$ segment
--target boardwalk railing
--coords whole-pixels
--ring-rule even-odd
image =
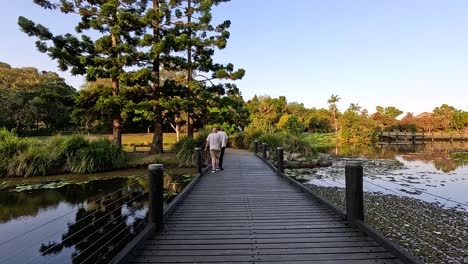
[[[444,141],[448,141],[452,143],[458,141],[468,141],[468,134],[461,132],[451,132],[447,133],[439,132],[425,132],[419,133],[408,131],[394,131],[396,132],[388,131],[381,131],[378,135],[379,143],[385,143],[389,144],[396,143],[415,144],[418,142],[427,142]]]
[[[144,208],[145,193],[142,186],[136,182],[97,199],[81,204],[75,209],[56,217],[12,237],[0,236],[0,247],[13,248],[9,255],[0,255],[0,263],[44,263],[43,257],[47,257],[47,263],[59,263],[63,262],[64,247],[73,247],[77,250],[67,260],[76,263],[98,263],[107,262],[128,242],[132,239],[135,234],[141,230],[145,221],[143,217],[123,213],[123,208],[130,204],[136,211]],[[65,222],[69,224],[64,228],[59,228]],[[39,253],[35,249],[39,247]],[[38,234],[43,234],[39,238]]]
[[[120,264],[127,263],[133,252],[141,246],[155,231],[161,231],[164,227],[164,223],[167,217],[188,194],[193,188],[200,178],[210,167],[203,167],[202,156],[202,152],[201,148],[195,148],[194,152],[197,174],[185,188],[166,206],[164,206],[164,191],[163,186],[164,168],[163,164],[152,164],[148,166],[149,174],[149,194],[148,223],[146,227],[112,259],[111,264]]]
[[[291,184],[295,185],[305,193],[316,199],[333,210],[344,219],[346,219],[349,225],[357,228],[383,245],[389,251],[406,263],[423,263],[420,259],[416,257],[403,248],[386,237],[380,232],[371,226],[364,222],[363,183],[363,168],[361,162],[348,162],[345,168],[345,176],[346,180],[345,187],[345,210],[343,210],[319,194],[290,177],[284,174],[283,148],[279,146],[276,150],[271,150],[266,143],[258,144],[260,143],[254,140],[254,151],[256,155],[269,165],[272,169],[276,171],[279,176],[287,179]],[[275,165],[269,160],[276,160]],[[261,155],[258,154],[261,149]]]
[[[197,174],[173,200],[167,205],[164,196],[164,168],[162,164],[151,164],[148,168],[148,177],[149,189],[146,193],[144,186],[136,180],[124,187],[97,199],[84,202],[75,209],[47,221],[13,236],[0,236],[0,247],[13,249],[8,255],[0,254],[0,264],[19,263],[60,263],[68,262],[79,263],[124,263],[130,251],[136,247],[150,234],[164,227],[164,217],[175,208],[179,201],[183,199],[204,172],[201,148],[194,149]],[[73,247],[75,251],[70,257],[66,256],[71,251],[63,249]],[[59,226],[65,222],[68,223],[66,228],[53,228]],[[141,213],[137,215],[131,212],[137,211]],[[172,168],[171,172],[180,170]],[[44,234],[40,238],[37,233]],[[145,204],[148,200],[148,210]],[[17,241],[26,241],[23,244]],[[148,211],[147,218],[144,214]],[[35,250],[39,247],[39,252]]]

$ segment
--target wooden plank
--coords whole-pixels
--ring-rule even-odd
[[[292,254],[284,255],[277,254],[269,255],[256,255],[254,251],[252,254],[240,255],[218,255],[212,256],[208,255],[200,256],[193,255],[189,256],[139,256],[135,258],[135,261],[154,262],[152,263],[163,262],[169,262],[178,263],[182,262],[197,263],[222,262],[226,260],[233,261],[256,261],[254,262],[271,261],[289,263],[289,261],[322,260],[354,260],[377,259],[391,259],[393,256],[388,253],[383,252],[371,253],[352,253],[322,254],[302,254],[296,255]]]
[[[258,244],[279,243],[309,243],[332,242],[353,242],[374,241],[367,237],[326,237],[312,238],[308,238],[270,238],[262,239],[258,238],[228,239],[213,239],[209,240],[195,239],[155,239],[151,238],[146,241],[145,244],[156,244],[160,243],[176,245],[182,245],[205,244],[207,245],[212,244],[248,244],[254,242]]]
[[[297,248],[275,249],[257,249],[253,247],[252,249],[214,249],[182,250],[178,249],[172,250],[152,250],[144,249],[137,251],[137,254],[141,256],[220,256],[243,255],[250,255],[254,253],[257,255],[274,255],[307,254],[332,254],[355,253],[381,253],[387,251],[381,247],[377,246],[375,247],[348,247],[326,248]]]
[[[395,258],[372,239],[355,229],[351,228],[333,211],[314,200],[302,191],[279,177],[261,161],[244,152],[240,155],[233,154],[230,150],[226,156],[224,171],[202,177],[187,197],[167,217],[165,229],[149,238],[130,263],[259,263],[263,262],[294,263],[395,263]]]
[[[304,248],[318,248],[327,247],[331,248],[338,247],[352,247],[379,246],[376,242],[372,241],[364,241],[360,242],[352,241],[339,241],[337,242],[327,242],[305,243],[272,243],[258,244],[254,243],[246,244],[214,244],[208,245],[204,244],[186,245],[157,244],[148,244],[144,246],[144,249],[151,250],[172,250],[176,249],[185,250],[194,250],[217,249],[250,249],[254,247],[260,249],[271,249]]]

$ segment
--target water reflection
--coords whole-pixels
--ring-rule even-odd
[[[320,149],[321,151],[338,156],[362,156],[374,159],[397,159],[400,157],[406,161],[421,161],[428,164],[432,164],[436,169],[445,172],[450,172],[455,170],[468,164],[468,142],[434,142],[436,143],[418,144],[392,144],[388,145],[384,144],[373,147],[365,147],[355,148],[348,146],[343,146],[327,149]]]
[[[344,171],[347,161],[352,160],[358,160],[362,162],[364,169],[364,189],[368,192],[374,192],[414,198],[459,210],[468,210],[468,199],[465,191],[468,186],[468,154],[467,143],[436,142],[435,144],[408,145],[386,145],[356,149],[342,147],[338,149],[339,157],[333,157],[332,166],[311,169],[290,170],[286,173],[300,180],[316,186],[343,189],[345,184]],[[336,149],[327,149],[328,153],[334,154]]]
[[[0,191],[0,259],[0,263],[107,263],[146,225],[147,201],[147,193],[148,185],[146,176],[142,177],[122,178],[107,180],[98,180],[83,184],[73,184],[54,189],[42,189],[19,192],[4,190]],[[170,201],[184,186],[191,177],[179,175],[165,176],[165,197]]]

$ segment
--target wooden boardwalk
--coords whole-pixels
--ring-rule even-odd
[[[129,261],[131,263],[262,263],[266,262],[287,263],[401,263],[394,256],[370,238],[355,229],[348,227],[343,220],[332,211],[315,201],[280,177],[262,161],[249,152],[229,149],[225,158],[225,171],[204,175],[189,194],[168,217],[164,230],[151,236]]]

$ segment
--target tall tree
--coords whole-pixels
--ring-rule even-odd
[[[179,67],[187,72],[187,81],[188,93],[185,101],[185,108],[188,115],[188,124],[187,133],[189,137],[193,137],[194,125],[201,116],[196,114],[206,106],[203,101],[216,101],[213,97],[225,95],[224,86],[212,83],[215,80],[234,80],[241,79],[245,73],[244,69],[234,70],[234,66],[230,63],[224,65],[213,62],[213,56],[216,49],[220,50],[225,48],[230,34],[228,30],[231,22],[227,20],[217,25],[212,25],[212,8],[224,2],[229,2],[229,0],[182,0],[176,1],[180,7],[186,7],[184,12],[175,12],[180,21],[176,25],[175,29],[181,42],[178,48],[178,52],[186,52],[186,57],[179,57]],[[185,20],[181,18],[185,15]]]
[[[337,110],[336,103],[341,99],[338,95],[334,95],[332,94],[330,98],[327,102],[331,105],[330,106],[332,114],[332,118],[334,123],[335,131],[336,132],[338,131],[337,124]]]
[[[125,82],[128,77],[124,68],[134,66],[138,53],[138,36],[142,36],[144,28],[140,22],[146,7],[148,0],[129,0],[123,1],[113,0],[105,1],[83,0],[63,0],[56,2],[45,0],[34,0],[35,3],[46,9],[60,10],[62,13],[78,15],[81,19],[75,28],[76,37],[70,33],[63,35],[54,35],[47,28],[24,17],[19,17],[18,23],[23,31],[30,36],[37,37],[36,45],[39,51],[46,53],[52,58],[58,61],[59,68],[64,71],[70,68],[72,74],[86,75],[87,81],[93,81],[99,78],[110,78],[112,83],[112,123],[114,144],[121,146],[121,105],[119,96],[121,81]],[[102,34],[98,39],[94,40],[83,32],[87,31]]]
[[[446,130],[449,129],[454,122],[454,114],[455,114],[457,110],[452,106],[446,104],[442,104],[440,107],[436,107],[433,111],[432,116],[434,117],[435,121],[437,127],[442,130]]]
[[[61,129],[70,126],[69,114],[73,105],[73,98],[75,95],[75,89],[67,85],[64,80],[55,73],[51,72],[39,72],[39,70],[31,67],[21,68],[14,68],[5,63],[0,63],[0,127],[15,128],[20,134],[25,129],[29,129],[34,127],[39,128],[39,125],[44,125],[50,129]]]

